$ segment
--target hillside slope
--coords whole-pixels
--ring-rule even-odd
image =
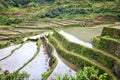
[[[49,0],[4,0],[6,1],[2,0],[0,2],[0,25],[8,25],[21,23],[30,20],[40,19],[45,20],[55,20],[72,19],[83,20],[87,20],[86,26],[87,25],[91,25],[90,21],[96,21],[95,25],[96,24],[101,24],[108,23],[112,23],[120,20],[120,1],[115,0],[111,1],[101,1],[83,0]]]

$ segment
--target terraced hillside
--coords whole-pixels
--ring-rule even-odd
[[[17,27],[11,30],[2,28],[1,32],[2,30],[1,36],[3,36],[3,38],[1,38],[1,48],[4,48],[2,49],[0,51],[1,55],[0,56],[0,64],[2,69],[1,73],[4,74],[3,72],[8,69],[9,73],[20,73],[25,72],[27,73],[24,79],[27,78],[31,80],[32,79],[40,79],[47,80],[45,79],[51,80],[52,78],[56,78],[57,76],[67,74],[71,75],[75,75],[76,71],[83,68],[87,66],[93,66],[100,70],[102,74],[103,73],[105,72],[109,74],[109,79],[114,80],[119,80],[120,65],[119,52],[119,26],[109,27],[104,27],[104,28],[100,26],[91,28],[82,28],[76,27],[72,28],[67,28],[59,27],[62,25],[53,26],[53,28],[59,28],[65,30],[63,31],[57,31],[51,32],[52,28],[48,28],[49,24],[47,27],[42,26],[44,27],[37,26],[33,24],[32,25],[28,23],[29,24],[25,24],[25,28],[22,24],[23,28]],[[87,38],[83,38],[81,35],[80,38],[77,32],[77,35],[69,30],[76,30],[76,32],[80,30],[80,34],[82,35],[85,34],[84,30],[88,31],[90,31],[86,33],[88,34],[94,30],[99,30],[95,32],[97,33],[91,34],[90,38],[89,39],[89,34]],[[22,31],[21,28],[25,31],[29,30],[27,29],[34,30],[34,29],[39,31],[36,31],[31,34],[28,32],[21,32],[17,31],[17,29]],[[118,51],[114,53],[108,51],[112,50],[111,49],[102,47],[100,46],[104,46],[108,47],[108,45],[115,49],[112,49]],[[93,39],[93,43],[94,45],[91,44],[92,40],[91,40],[95,35],[99,35],[99,38],[98,36]],[[7,34],[3,32],[6,30],[6,32],[10,31],[12,32]],[[73,36],[67,33],[69,33],[74,34],[75,36]],[[5,46],[2,41],[6,41]],[[19,45],[14,45],[10,43],[15,43]],[[8,38],[4,38],[4,36],[8,36]],[[108,41],[112,41],[114,43],[112,43]],[[5,49],[6,46],[10,46],[6,48]],[[37,23],[35,22],[30,22],[33,23]],[[113,45],[112,44],[116,46],[112,47]],[[9,38],[9,42],[7,41]],[[77,37],[80,39],[75,38]],[[49,42],[49,43],[46,42],[50,41]],[[22,44],[20,44],[17,43],[21,43]],[[39,40],[41,39],[42,41]],[[85,42],[83,41],[86,40]]]
[[[67,20],[63,21],[55,21],[47,22],[37,21],[33,21],[23,24],[17,26],[13,28],[6,28],[4,27],[0,29],[0,48],[4,48],[0,50],[0,65],[2,69],[1,73],[4,74],[3,72],[8,69],[9,73],[17,73],[19,73],[18,74],[26,72],[27,73],[25,77],[31,80],[32,79],[37,79],[42,80],[40,79],[47,80],[45,79],[51,80],[52,78],[56,78],[57,76],[66,74],[71,75],[75,75],[78,70],[83,68],[86,66],[93,66],[100,70],[102,74],[103,73],[105,72],[109,74],[111,80],[118,80],[120,75],[119,74],[120,63],[119,54],[119,23],[117,24],[109,24],[99,25],[96,27],[78,27],[78,25],[80,26],[81,25],[82,26],[84,22],[82,22],[79,20]],[[115,45],[113,50],[118,50],[114,53],[110,52],[109,48],[106,48],[98,46],[99,45],[104,46],[108,46],[107,42],[107,40],[109,44],[112,40]],[[53,28],[65,30],[63,31],[57,31],[53,32]],[[108,27],[113,25],[117,25],[113,27]],[[49,42],[49,43],[46,42],[47,38]],[[48,34],[52,35],[50,37],[46,37],[50,35]],[[103,39],[106,43],[102,42]],[[78,37],[80,39],[78,39],[74,37]],[[43,41],[39,41],[40,38]],[[99,37],[96,37],[95,36],[99,35]],[[94,45],[93,47],[92,42],[92,40]],[[107,50],[104,49],[109,49],[107,53]],[[106,26],[105,28],[103,27]]]
[[[56,68],[58,67],[60,71],[57,71],[56,69],[55,73],[61,74],[65,74],[66,72],[70,74],[75,74],[75,71],[70,68],[65,64],[61,61],[62,60],[58,57],[57,52],[53,51],[53,49],[49,44],[48,45],[44,39],[43,34],[39,34],[41,35],[33,39],[35,36],[28,38],[22,43],[18,45],[14,45],[0,50],[1,55],[0,56],[0,63],[1,69],[0,74],[1,72],[0,79],[11,80],[14,78],[18,80],[28,79],[31,80],[33,79],[38,80],[42,80],[40,79],[46,80],[52,72],[56,66]],[[61,70],[64,68],[66,68],[66,71],[62,72]],[[53,77],[52,75],[49,79],[53,78],[54,74],[53,72]],[[16,75],[21,75],[21,77],[17,76],[13,76]],[[8,73],[4,72],[7,71],[8,71]],[[4,74],[6,75],[1,75]],[[40,40],[41,38],[41,42]],[[58,63],[60,64],[57,64]],[[47,73],[44,73],[45,72]]]
[[[85,67],[86,66],[94,66],[103,71],[103,72],[107,72],[111,77],[111,80],[116,80],[120,78],[119,71],[120,73],[120,59],[117,57],[101,50],[100,50],[93,47],[92,49],[88,43],[85,45],[81,44],[83,43],[79,41],[79,43],[75,43],[78,42],[77,40],[67,35],[61,31],[57,31],[57,32],[55,31],[53,35],[49,37],[49,41],[53,44],[59,54],[60,55],[64,58],[72,63],[77,66],[81,68]],[[104,44],[103,46],[105,46]]]
[[[0,80],[120,80],[120,1],[118,0],[60,0],[0,0]]]
[[[120,29],[119,31],[120,27],[120,26],[114,26],[116,27],[109,28],[105,27],[102,34],[100,35],[102,36],[99,36],[94,39],[95,41],[94,40],[94,45],[98,48],[99,48],[112,54],[113,55],[114,55],[119,58],[120,58],[120,39],[119,41],[120,37]]]
[[[13,46],[11,46],[7,48],[1,49],[0,52],[2,52],[0,56],[0,63],[2,70],[1,69],[0,73],[4,74],[5,72],[2,71],[8,70],[10,74],[11,72],[12,73],[15,74],[19,72],[20,73],[24,73],[23,71],[27,72],[27,74],[30,74],[28,75],[23,74],[25,75],[23,75],[22,80],[27,78],[28,76],[29,78],[30,80],[35,79],[41,79],[42,77],[42,75],[40,74],[42,74],[48,70],[49,69],[49,65],[48,61],[49,57],[48,54],[44,54],[46,53],[45,48],[43,48],[43,43],[42,45],[40,40],[36,41],[38,42],[34,42],[28,41],[30,42],[25,42],[25,43]],[[4,76],[5,75],[0,75],[1,76],[0,79],[3,80],[3,79],[8,80],[12,80],[14,78],[18,80],[21,80],[18,75],[18,78],[17,76],[15,77],[11,77],[13,76],[12,74],[10,75],[11,74]],[[39,66],[40,64],[41,66],[41,67]],[[37,71],[39,72],[36,72]],[[30,75],[30,78],[29,76]],[[5,77],[2,77],[3,76]]]
[[[62,28],[62,27],[64,28],[69,27],[74,25],[78,26],[82,25],[80,26],[84,25],[83,22],[84,24],[83,20],[82,22],[79,20],[66,20],[62,21],[47,21],[49,22],[41,21],[31,21],[23,24],[17,25],[14,27],[1,27],[0,30],[0,46],[1,48],[5,46],[7,46],[11,44],[11,42],[20,42],[22,38],[31,36],[32,35],[38,34],[48,31],[50,31],[54,28]]]

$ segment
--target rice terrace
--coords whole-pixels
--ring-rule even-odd
[[[120,80],[120,0],[0,0],[0,80]]]

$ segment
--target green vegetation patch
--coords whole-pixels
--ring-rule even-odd
[[[98,37],[100,38],[96,37],[94,38],[93,42],[94,46],[98,48],[108,52],[111,53],[111,54],[116,56],[120,58],[120,41],[117,39],[112,38],[105,36],[103,37]]]
[[[65,14],[69,15],[74,16],[72,15],[79,14],[85,14],[83,15],[88,14],[93,11],[91,9],[90,7],[92,6],[90,4],[81,2],[82,3],[76,4],[78,3],[74,4],[68,4],[64,5],[66,4],[61,5],[57,6],[59,5],[55,5],[53,9],[53,7],[51,7],[45,12],[41,15],[39,16],[42,18],[49,17],[50,18],[54,18],[60,16],[58,17],[63,16],[67,15]]]
[[[42,74],[42,80],[47,80],[47,79],[54,70],[58,62],[56,58],[53,56],[51,56],[52,60],[52,64],[53,62],[52,66],[51,66],[49,71]]]
[[[54,70],[58,63],[58,61],[56,57],[54,56],[53,55],[54,50],[53,52],[54,49],[52,45],[53,44],[48,43],[46,44],[50,45],[51,48],[52,46],[52,51],[48,51],[52,53],[49,53],[52,55],[50,56],[51,58],[52,59],[50,64],[53,64],[50,66],[50,70],[42,74],[42,80],[47,80],[47,79]]]
[[[93,42],[94,46],[98,48],[108,52],[111,53],[111,54],[116,56],[116,57],[120,58],[120,31],[119,27],[117,28],[118,27],[114,28],[115,27],[111,28],[113,27],[104,27],[104,28],[102,32],[101,36],[98,36],[94,38]]]
[[[57,77],[58,78],[52,80],[108,80],[109,78],[107,77],[109,77],[107,73],[99,74],[100,71],[98,71],[100,70],[93,67],[84,67],[83,69],[77,72],[75,76],[69,76],[65,74],[65,75]]]
[[[0,14],[0,25],[5,25],[18,24],[24,22],[22,21],[24,20],[16,18],[12,18],[5,16],[1,16]]]
[[[104,27],[103,31],[102,32],[101,36],[111,36],[109,37],[120,39],[120,29],[107,27]]]
[[[0,75],[0,80],[23,80],[28,78],[30,76],[25,72],[21,72],[23,73],[9,73],[5,74],[7,73],[1,74]]]

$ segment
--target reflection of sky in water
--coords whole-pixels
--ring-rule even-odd
[[[71,69],[65,64],[64,64],[58,56],[57,52],[56,51],[55,49],[54,51],[54,56],[58,59],[58,63],[52,74],[49,76],[48,80],[51,80],[51,78],[57,78],[57,76],[61,75],[61,76],[65,74],[70,75],[75,75],[76,72]]]
[[[49,63],[48,65],[49,59],[47,53],[46,55],[44,51],[45,51],[43,47],[43,45],[41,45],[40,50],[40,51],[37,56],[36,59],[35,57],[33,61],[32,61],[26,66],[21,70],[21,72],[24,71],[28,73],[29,74],[30,74],[29,80],[34,80],[32,79],[37,80],[41,80],[42,78],[42,74],[48,70],[49,68]]]
[[[87,42],[85,42],[76,38],[76,37],[61,30],[59,33],[61,34],[70,41],[76,43],[80,44],[87,47],[92,48],[92,44]]]
[[[3,49],[0,49],[0,59],[4,58],[5,57],[10,54],[12,53],[10,52],[14,49],[15,49],[21,45],[13,45],[15,46],[11,46]]]
[[[14,72],[15,71],[22,66],[24,66],[22,65],[26,62],[31,58],[32,58],[32,57],[36,51],[37,49],[36,43],[34,42],[31,42],[24,44],[21,48],[17,50],[9,57],[2,61],[0,61],[0,65],[3,70],[7,70],[6,69],[10,71],[10,72]],[[10,53],[11,49],[10,48],[6,50],[8,52],[9,51]],[[5,51],[4,53],[6,53]]]

